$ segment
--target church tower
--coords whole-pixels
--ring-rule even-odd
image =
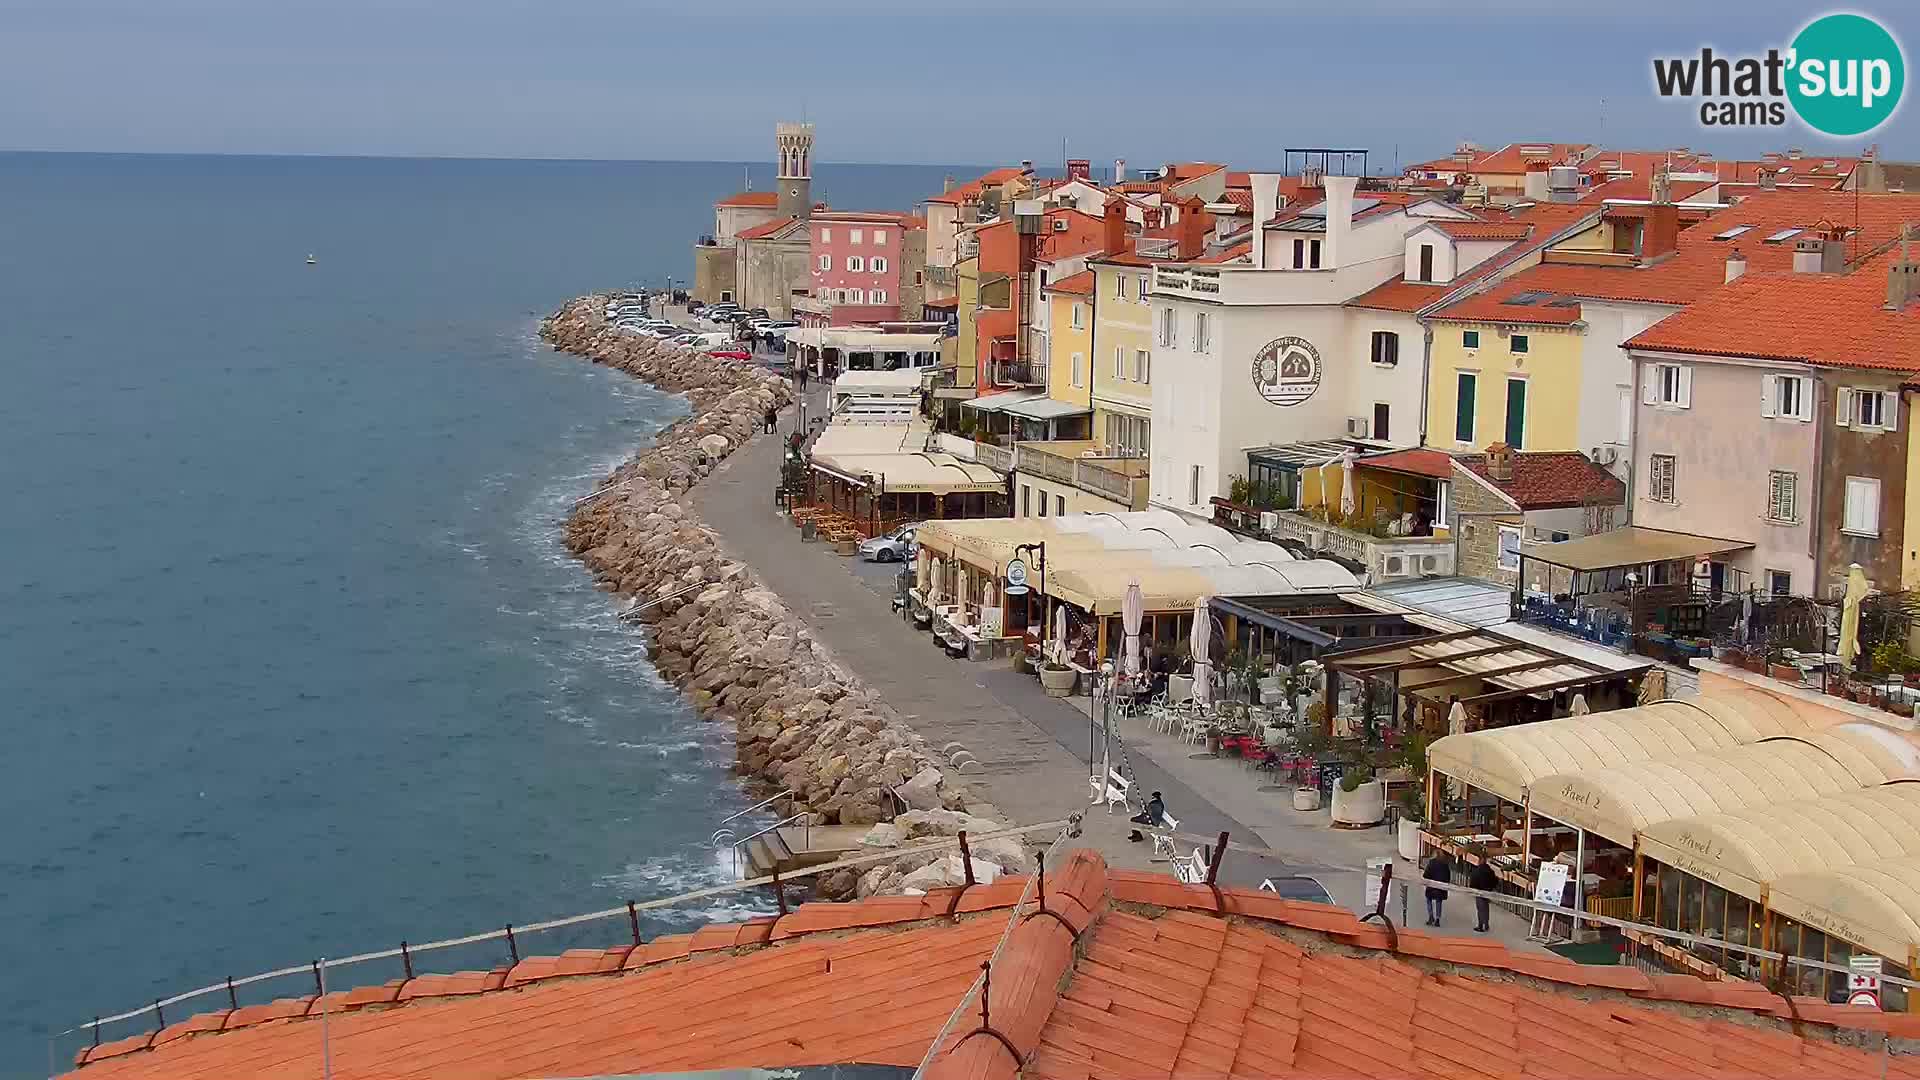
[[[810,218],[813,204],[811,193],[811,157],[814,129],[812,123],[778,123],[776,129],[778,160],[776,187],[779,216],[806,220]]]

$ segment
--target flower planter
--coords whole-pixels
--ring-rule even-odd
[[[1040,679],[1044,692],[1050,697],[1066,697],[1071,695],[1077,679],[1077,673],[1074,669],[1065,667],[1043,667],[1040,671]]]
[[[1332,794],[1332,812],[1333,826],[1337,828],[1370,828],[1384,821],[1386,808],[1384,784],[1376,779],[1359,784],[1351,793],[1336,782]]]
[[[1801,682],[1801,674],[1798,668],[1791,665],[1775,663],[1769,666],[1768,673],[1774,679],[1785,682],[1796,683]]]
[[[1398,824],[1398,852],[1401,858],[1416,863],[1421,855],[1419,834],[1423,823],[1412,818],[1402,818]]]
[[[1741,663],[1742,668],[1754,673],[1764,673],[1765,669],[1765,663],[1763,658],[1758,656],[1748,655]]]
[[[1296,811],[1310,812],[1317,811],[1321,808],[1321,794],[1317,788],[1309,787],[1298,787],[1293,792],[1292,798],[1293,806]]]

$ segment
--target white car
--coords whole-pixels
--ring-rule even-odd
[[[859,546],[858,551],[861,559],[877,562],[902,562],[912,557],[915,550],[915,536],[918,524],[900,526],[891,533],[864,541]]]

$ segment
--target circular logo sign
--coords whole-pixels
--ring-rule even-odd
[[[1873,131],[1892,117],[1904,90],[1904,60],[1899,44],[1879,22],[1858,14],[1835,13],[1812,20],[1793,40],[1789,57],[1788,96],[1796,114],[1815,131],[1834,137],[1852,137]]]
[[[1005,583],[1004,592],[1009,595],[1021,595],[1027,592],[1028,572],[1024,562],[1018,559],[1014,559],[1008,564],[1005,575]]]
[[[1252,382],[1263,398],[1273,404],[1284,407],[1298,405],[1311,398],[1320,386],[1322,375],[1322,360],[1314,346],[1303,338],[1288,336],[1270,342],[1256,354],[1251,367]]]

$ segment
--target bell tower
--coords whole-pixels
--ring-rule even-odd
[[[805,221],[810,218],[812,207],[810,167],[814,128],[812,123],[777,123],[778,162],[776,183],[778,214]]]

